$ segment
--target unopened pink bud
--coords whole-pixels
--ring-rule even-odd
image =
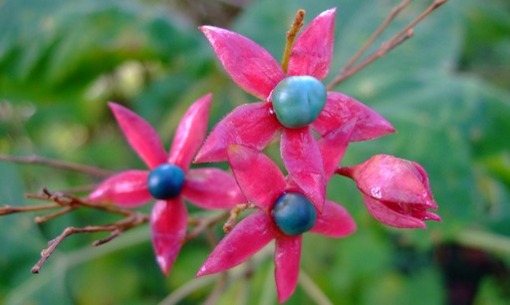
[[[438,207],[433,198],[430,188],[428,176],[423,167],[414,162],[398,158],[388,155],[376,155],[363,163],[347,169],[350,177],[352,177],[363,194],[364,200],[368,210],[379,221],[387,225],[399,228],[425,228],[425,220],[441,221],[440,217],[434,213],[428,211],[428,209],[436,210]]]

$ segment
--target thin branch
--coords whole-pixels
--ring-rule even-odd
[[[495,254],[508,255],[510,254],[510,238],[507,236],[477,229],[472,229],[468,228],[461,231],[452,238],[458,243],[465,246],[481,249],[495,253]]]
[[[47,201],[49,200],[54,202],[61,206],[81,206],[93,209],[99,210],[124,216],[128,216],[132,215],[133,211],[128,209],[122,208],[116,206],[110,205],[93,203],[77,197],[59,192],[51,192],[45,188],[43,188],[41,194],[27,194],[26,197],[32,199]]]
[[[148,216],[137,212],[133,212],[132,215],[112,224],[97,226],[87,226],[82,228],[70,227],[66,228],[59,236],[49,242],[49,246],[41,252],[41,258],[34,266],[31,270],[34,273],[38,273],[44,264],[53,253],[61,242],[62,242],[68,237],[74,234],[102,232],[113,232],[107,238],[95,241],[92,245],[98,246],[110,241],[121,234],[120,233],[145,223],[149,221]]]
[[[334,304],[315,283],[308,275],[305,271],[301,269],[300,272],[299,283],[308,296],[313,300],[314,300],[315,304],[322,305],[332,305]]]
[[[257,207],[255,205],[250,203],[245,203],[247,204],[240,204],[231,209],[229,218],[228,219],[226,223],[224,224],[223,229],[225,233],[229,233],[232,230],[236,223],[237,219],[241,213],[247,209],[252,209]]]
[[[98,240],[94,241],[92,245],[95,246],[99,246],[109,242],[115,238],[119,237],[121,235],[122,231],[122,230],[117,229],[117,230],[112,231],[109,236],[103,239]],[[146,222],[145,220],[144,223]]]
[[[176,305],[180,301],[192,293],[210,284],[214,281],[215,277],[213,276],[207,276],[209,277],[204,277],[196,279],[196,278],[193,279],[176,289],[162,301],[158,305]]]
[[[389,41],[390,44],[400,39],[400,36],[406,35],[407,32],[413,28],[435,10],[447,2],[447,0],[436,0],[428,7],[416,18],[412,21],[398,33],[392,37]]]
[[[60,205],[55,203],[51,203],[51,204],[40,205],[36,206],[19,207],[17,206],[13,207],[13,206],[6,205],[1,208],[0,209],[0,216],[12,214],[16,213],[20,213],[37,211],[53,209],[61,207]]]
[[[281,65],[284,72],[287,72],[288,65],[293,44],[297,34],[303,25],[303,22],[305,14],[305,10],[299,9],[296,14],[293,22],[290,29],[286,34],[286,43],[282,59]]]
[[[228,272],[223,272],[225,273],[221,273],[212,292],[210,293],[203,305],[212,305],[216,304],[219,298],[224,291],[227,286],[228,278]]]
[[[34,220],[38,224],[44,223],[54,219],[58,217],[66,214],[72,211],[78,207],[72,206],[68,206],[66,207],[65,207],[60,210],[50,214],[42,216],[36,216]]]
[[[0,155],[0,161],[29,164],[36,164],[49,166],[51,167],[80,172],[86,174],[99,177],[104,177],[111,176],[114,172],[102,169],[96,167],[66,162],[50,159],[45,158],[37,156],[18,157],[12,156]]]
[[[195,278],[184,285],[181,286],[168,295],[164,300],[159,303],[159,305],[175,305],[185,298],[189,295],[203,287],[208,285],[218,278],[218,277],[223,275],[210,275],[205,277]],[[244,270],[240,268],[235,268],[237,269],[225,271],[229,273],[226,284],[231,283],[241,278],[249,280],[252,272],[251,268]],[[266,258],[273,254],[274,250],[266,247],[253,256],[249,261],[255,266],[259,266]]]
[[[387,16],[383,22],[370,37],[356,53],[347,63],[342,69],[339,74],[345,73],[345,71],[349,70],[375,41],[380,35],[391,23],[404,8],[408,6],[411,0],[404,0],[392,9],[390,14]]]
[[[184,242],[186,242],[194,238],[195,238],[205,230],[213,226],[228,217],[228,212],[222,212],[224,213],[217,214],[209,217],[203,218],[191,218],[188,223],[190,225],[196,227],[189,233],[188,233],[186,237]]]
[[[448,0],[436,0],[429,6],[423,12],[400,31],[389,39],[381,44],[378,49],[367,58],[357,65],[348,69],[343,68],[334,79],[327,86],[329,91],[353,75],[365,68],[365,67],[379,58],[384,56],[390,51],[408,39],[412,37],[414,33],[413,28],[415,26],[424,19],[431,13],[446,2]],[[390,15],[395,11],[393,9]]]
[[[260,298],[258,304],[259,305],[275,304],[274,300],[276,299],[276,291],[273,278],[274,276],[274,270],[273,266],[268,266],[268,267],[261,293],[260,294]]]
[[[114,206],[93,203],[77,197],[57,192],[53,193],[44,188],[40,194],[27,194],[26,198],[48,201],[52,201],[52,203],[28,207],[17,207],[5,206],[0,209],[0,215],[4,215],[23,212],[29,212],[53,209],[60,209],[52,213],[44,216],[39,216],[35,218],[36,223],[43,223],[68,213],[78,208],[83,207],[94,209],[123,216],[124,218],[114,223],[105,225],[87,226],[82,228],[70,227],[66,228],[60,235],[48,243],[48,247],[41,252],[41,259],[36,263],[32,269],[32,273],[38,273],[44,264],[62,241],[73,234],[103,232],[110,232],[108,237],[94,241],[93,246],[98,246],[109,242],[119,236],[123,232],[148,222],[150,217],[142,213]]]

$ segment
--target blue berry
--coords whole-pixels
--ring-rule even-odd
[[[307,198],[298,193],[288,192],[290,193],[285,193],[278,198],[272,210],[272,216],[279,229],[284,233],[288,235],[299,235],[311,229],[314,225],[317,217],[315,208]]]
[[[185,175],[181,168],[175,165],[171,164],[163,164],[152,170],[149,175],[148,180],[148,189],[152,196],[157,199],[169,199],[176,198],[180,193],[183,187],[185,179]]]
[[[300,128],[306,126],[315,120],[323,109],[325,105],[327,97],[327,92],[325,86],[316,78],[309,76],[292,76],[284,79],[276,86],[272,93],[272,104],[277,118],[282,125],[288,128]]]

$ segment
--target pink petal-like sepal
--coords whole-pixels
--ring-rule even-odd
[[[188,214],[185,205],[179,197],[178,199],[166,201],[158,200],[153,208],[150,221],[151,227],[153,245],[155,252],[157,261],[160,267],[165,274],[169,273],[178,255],[186,237],[186,231],[188,219]]]
[[[400,207],[386,204],[367,195],[363,194],[363,198],[368,211],[372,216],[380,222],[386,225],[398,228],[421,228],[425,229],[426,225],[423,220],[427,220],[423,218],[417,218],[410,214],[406,214],[407,211]]]
[[[149,173],[148,171],[134,170],[129,170],[112,176],[100,184],[88,197],[89,200],[95,202],[110,202],[123,207],[132,207],[141,205],[152,199],[152,197],[147,188],[147,181]]]
[[[402,159],[389,155],[374,155],[370,159],[359,165],[352,167],[352,175],[361,191],[375,199],[398,203],[402,203],[420,205],[430,208],[438,207],[433,200],[428,184],[424,184],[423,176],[423,167],[416,168],[416,163]]]
[[[286,184],[285,178],[276,164],[269,158],[261,152],[239,145],[231,145],[228,151],[228,160],[234,175],[239,186],[249,201],[252,202],[262,209],[270,209],[278,197],[284,192]]]
[[[434,200],[431,192],[427,174],[423,168],[416,163],[388,155],[376,155],[363,163],[349,168],[340,168],[339,172],[354,179],[364,196],[366,205],[370,213],[378,220],[388,225],[403,228],[426,227],[422,220],[431,220],[440,221],[440,217],[433,213],[428,212],[428,209],[437,209],[437,204]]]
[[[212,99],[212,94],[207,94],[196,101],[187,111],[181,120],[175,134],[172,146],[169,154],[169,158],[168,162],[177,165],[186,171],[198,150],[204,141],[208,125],[208,120]]]
[[[233,176],[230,174],[219,169],[211,168],[202,168],[198,169],[191,169],[186,176],[186,181],[182,193],[183,197],[195,205],[205,209],[229,209],[234,207],[235,205],[248,202],[247,200],[239,188]]]
[[[318,140],[319,147],[323,161],[326,180],[328,181],[331,176],[333,175],[344,155],[350,141],[351,135],[354,129],[356,124],[356,120],[354,119],[347,122],[339,128],[333,130],[327,134],[322,138]]]
[[[333,53],[334,39],[334,33],[335,9],[331,9],[322,13],[313,20],[303,31],[297,39],[292,49],[288,67],[288,75],[309,75],[321,80],[328,74],[329,68]]]
[[[296,236],[280,236],[276,239],[275,254],[275,278],[278,296],[278,301],[282,303],[288,300],[295,290],[298,281],[300,266],[299,268],[300,262],[302,239],[302,235]]]
[[[211,26],[203,26],[199,29],[204,33],[227,72],[237,84],[248,92],[263,100],[267,98],[275,86],[284,78],[284,74],[278,62],[263,48],[251,40],[239,34],[224,29]]]
[[[345,237],[355,232],[356,230],[356,224],[351,216],[346,209],[342,206],[332,201],[326,200],[324,207],[323,213],[318,215],[316,222],[314,226],[311,230],[311,232],[324,235],[335,238]]]
[[[258,150],[264,149],[273,139],[275,135],[282,127],[272,112],[270,103],[264,102],[240,105],[217,124],[208,137],[197,155],[195,162],[212,162],[223,161],[227,159],[227,149],[229,145],[236,144],[240,144]]]
[[[355,128],[352,133],[350,141],[363,141],[373,139],[396,132],[390,123],[375,111],[356,100],[344,94],[336,92],[328,92],[328,96],[326,104],[323,110],[317,119],[312,123],[312,127],[322,135],[324,135],[341,126],[351,120],[356,119],[357,121]]]
[[[215,248],[197,274],[197,277],[225,271],[244,262],[270,242],[278,233],[277,229],[272,222],[266,213],[261,210],[250,215],[236,225],[233,230],[226,235]]]
[[[161,141],[156,132],[150,124],[130,110],[120,105],[113,103],[109,103],[109,106],[114,114],[128,142],[150,169],[154,168],[166,161],[166,154]]]
[[[318,144],[311,133],[308,127],[300,129],[285,129],[283,133],[280,147],[282,157],[285,167],[295,183],[303,190],[303,194],[310,199],[319,212],[321,212],[324,204],[325,197],[326,179],[324,171],[323,163]]]

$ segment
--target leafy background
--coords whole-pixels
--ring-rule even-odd
[[[334,304],[469,304],[450,300],[449,295],[472,296],[472,304],[510,304],[510,143],[510,3],[503,1],[451,0],[415,28],[415,37],[336,88],[376,109],[395,125],[399,133],[375,141],[352,144],[342,164],[356,164],[379,152],[417,161],[427,169],[443,223],[430,223],[428,230],[396,230],[382,226],[367,213],[352,181],[336,176],[328,186],[328,197],[345,205],[357,221],[359,229],[352,237],[334,241],[310,235],[306,236],[302,259],[302,282],[288,304],[328,303],[310,289],[317,288]],[[343,66],[398,1],[391,0],[337,1],[219,1],[7,0],[0,3],[0,153],[18,156],[33,155],[87,164],[114,170],[143,167],[121,136],[105,103],[112,99],[133,109],[155,126],[165,143],[169,143],[180,116],[196,98],[210,91],[215,93],[210,127],[235,106],[254,100],[230,82],[196,25],[205,23],[229,27],[255,40],[279,58],[284,46],[284,34],[297,8],[307,9],[307,20],[329,7],[337,7],[335,55],[330,78]],[[87,246],[101,236],[73,236],[64,242],[38,276],[29,272],[47,242],[68,225],[79,226],[109,222],[111,217],[89,211],[81,211],[40,226],[33,224],[33,215],[16,215],[0,218],[0,304],[170,304],[183,287],[197,287],[178,304],[195,304],[203,302],[212,289],[215,278],[194,281],[193,276],[211,249],[203,236],[185,246],[170,276],[165,278],[155,265],[147,227],[138,228],[97,249]],[[33,204],[22,195],[46,187],[55,190],[98,182],[80,174],[32,165],[16,165],[0,162],[0,204],[22,205]],[[230,282],[218,304],[276,304],[271,259],[253,262],[253,276]],[[405,10],[375,45],[388,38],[421,11],[426,4],[417,1]]]

